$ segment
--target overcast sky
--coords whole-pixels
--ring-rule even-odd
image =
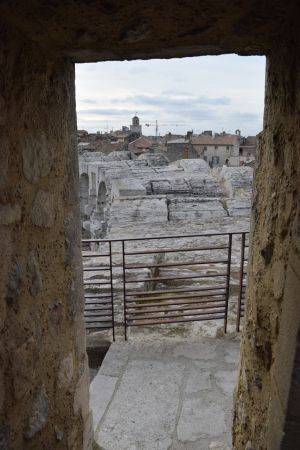
[[[169,131],[180,134],[192,129],[198,134],[205,130],[233,132],[239,128],[243,135],[254,135],[261,131],[262,127],[264,95],[265,69],[265,57],[242,57],[234,55],[200,57],[165,60],[158,60],[80,64],[76,66],[76,92],[78,129],[85,129],[90,132],[115,130],[131,123],[132,116],[137,113],[143,128],[143,134],[155,134],[155,126],[145,127],[146,123],[153,124],[158,120],[159,134],[163,135]]]

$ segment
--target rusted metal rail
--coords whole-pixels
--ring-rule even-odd
[[[240,323],[241,319],[244,315],[245,310],[246,294],[247,272],[248,255],[246,255],[246,251],[248,253],[249,244],[247,240],[249,233],[244,232],[243,234],[242,232],[241,247],[240,272],[239,287],[238,306],[237,310],[236,329],[238,331],[240,331]]]
[[[94,331],[100,331],[112,329],[113,340],[115,340],[114,302],[113,282],[112,263],[112,244],[110,240],[106,240],[100,244],[106,248],[105,252],[97,251],[83,251],[83,271],[90,273],[92,278],[88,280],[84,279],[84,299],[85,301],[84,314],[86,329]],[[87,258],[93,258],[93,265],[86,265],[84,261]],[[93,242],[89,240],[83,240],[82,242],[85,247]],[[107,279],[103,279],[104,273]]]
[[[229,288],[231,261],[232,233],[220,233],[216,235],[212,234],[180,236],[170,236],[122,240],[123,268],[124,320],[125,336],[126,340],[128,327],[134,327],[198,321],[211,320],[223,320],[225,332],[227,327]],[[202,245],[178,246],[176,241],[187,239],[196,238],[196,240],[210,239],[214,241],[216,237],[221,238],[222,242],[218,246],[214,243]],[[167,248],[147,248],[143,251],[139,249],[141,243],[147,241],[161,241],[161,238],[171,243]],[[139,262],[139,258],[149,255],[162,255],[171,254],[172,260],[162,261]],[[177,268],[190,269],[192,274],[172,276],[160,272],[164,270],[173,270]],[[132,276],[132,271],[138,269],[152,269],[157,274],[146,277]],[[196,253],[196,257],[186,260],[176,260],[176,253],[191,255]],[[127,250],[128,244],[132,246],[133,242],[138,247],[137,251]],[[148,290],[139,290],[140,283],[148,284]],[[165,289],[150,288],[150,284],[165,287]],[[222,250],[223,256],[218,258],[214,252]],[[128,261],[132,258],[136,259],[133,264]],[[177,285],[169,288],[170,283]],[[189,286],[183,287],[188,282]],[[210,258],[206,257],[208,252]]]
[[[234,233],[222,233],[119,239],[86,239],[82,241],[84,246],[99,246],[98,250],[93,249],[83,253],[83,257],[93,258],[93,265],[84,266],[84,271],[90,273],[90,278],[84,280],[85,296],[85,317],[87,330],[100,330],[111,329],[115,339],[114,296],[112,261],[112,244],[118,243],[118,256],[121,261],[122,278],[120,282],[123,290],[123,319],[125,339],[127,339],[129,327],[149,326],[210,320],[223,320],[225,333],[227,329],[233,237],[237,235],[242,237],[241,248],[241,267],[236,328],[240,329],[240,320],[244,313],[246,272],[245,266],[246,232]],[[94,262],[99,258],[106,258],[105,262],[99,265]],[[163,240],[169,243],[163,247],[158,246]],[[177,245],[180,238],[182,245]]]

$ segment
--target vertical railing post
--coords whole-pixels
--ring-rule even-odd
[[[242,233],[241,248],[240,269],[239,286],[239,290],[238,305],[237,314],[236,331],[240,332],[240,326],[241,310],[242,306],[243,286],[244,268],[245,248],[246,233]]]
[[[228,313],[229,303],[230,283],[231,268],[231,264],[232,244],[232,233],[229,233],[228,238],[228,251],[227,270],[226,289],[225,308],[224,327],[224,331],[226,334],[227,330]]]
[[[112,317],[113,339],[114,342],[115,340],[115,330],[114,311],[114,299],[113,280],[112,261],[112,244],[110,240],[109,241],[109,254],[110,272],[110,280],[111,298]]]
[[[123,276],[123,297],[124,317],[124,330],[125,340],[127,340],[127,326],[126,307],[126,279],[125,252],[125,242],[126,241],[122,240],[122,256]]]

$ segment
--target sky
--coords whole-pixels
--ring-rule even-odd
[[[162,59],[116,62],[103,62],[76,65],[76,96],[78,129],[84,129],[90,132],[102,132],[120,129],[122,125],[129,126],[133,117],[137,112],[144,135],[155,135],[155,121],[158,121],[158,134],[163,135],[170,131],[176,134],[184,134],[191,129],[197,134],[205,130],[233,132],[238,128],[244,136],[254,135],[262,131],[264,96],[265,72],[265,57],[243,57],[235,55],[223,55],[163,60]]]

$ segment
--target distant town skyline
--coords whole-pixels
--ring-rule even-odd
[[[235,55],[214,56],[161,60],[110,62],[83,64],[76,65],[76,96],[78,129],[85,129],[89,132],[116,130],[130,125],[132,117],[137,113],[140,119],[144,135],[155,135],[155,121],[158,120],[158,133],[163,135],[170,131],[175,134],[183,134],[192,129],[197,134],[205,130],[234,133],[236,129],[240,129],[243,135],[254,135],[262,131],[263,117],[265,70],[265,57],[242,57]]]

